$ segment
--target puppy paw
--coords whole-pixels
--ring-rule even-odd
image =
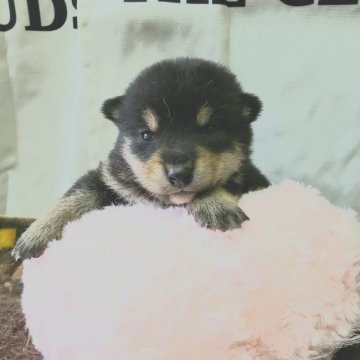
[[[35,257],[39,257],[45,250],[49,242],[55,239],[59,239],[61,237],[62,229],[62,224],[52,221],[48,222],[46,217],[45,219],[38,219],[33,223],[30,226],[20,237],[17,241],[16,245],[13,250],[12,254],[17,261],[19,258],[24,259]]]
[[[41,234],[37,234],[29,230],[25,231],[18,240],[12,252],[12,255],[16,260],[21,259],[26,259],[35,257],[39,257],[45,250],[47,246],[48,240],[41,236]]]
[[[226,231],[239,228],[244,221],[249,220],[248,216],[237,206],[237,201],[224,191],[217,191],[211,194],[195,200],[188,207],[189,211],[193,216],[196,222],[203,227],[205,227],[214,230]]]

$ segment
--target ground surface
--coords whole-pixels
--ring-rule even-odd
[[[25,321],[21,311],[20,302],[20,296],[21,290],[20,286],[13,286],[9,288],[0,285],[0,360],[38,360],[42,359],[41,355],[32,346],[30,338],[25,330]]]

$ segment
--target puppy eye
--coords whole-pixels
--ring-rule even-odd
[[[145,131],[141,133],[141,136],[144,141],[151,141],[153,138],[153,133],[150,131]]]
[[[218,127],[212,125],[208,125],[208,126],[202,128],[202,132],[207,135],[210,135],[215,133],[220,130],[219,129]]]

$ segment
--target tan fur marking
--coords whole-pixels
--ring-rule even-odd
[[[251,117],[252,113],[252,109],[248,106],[244,106],[242,110],[241,111],[243,116],[247,119],[249,119]]]
[[[155,132],[158,130],[159,124],[159,120],[157,116],[154,111],[149,108],[146,108],[142,113],[144,120],[150,131]]]
[[[130,139],[126,139],[123,149],[123,155],[125,159],[130,166],[137,179],[144,188],[153,193],[159,194],[163,192],[164,188],[168,187],[168,183],[164,175],[163,166],[162,160],[159,152],[156,152],[145,162],[140,161],[136,155],[131,152],[130,144],[131,146]]]
[[[212,108],[207,105],[207,104],[203,104],[205,105],[202,105],[198,112],[196,120],[197,125],[201,127],[205,126],[208,123],[213,112]]]
[[[129,164],[135,175],[138,178],[142,177],[144,164],[131,152],[131,143],[130,139],[125,139],[125,142],[123,146],[123,155],[127,163]]]
[[[232,151],[215,154],[199,146],[197,149],[196,163],[194,177],[194,186],[201,188],[204,188],[221,184],[224,184],[231,175],[239,169],[245,157],[239,145]]]
[[[128,189],[121,185],[111,173],[110,168],[108,161],[104,161],[101,165],[101,173],[104,183],[109,187],[116,193],[127,200],[129,203],[134,204],[138,202],[139,202],[139,197],[135,196],[132,190]]]
[[[166,178],[164,173],[163,162],[160,155],[160,152],[155,152],[144,165],[144,181],[152,182],[147,186],[154,187],[157,191],[156,192],[162,191],[162,187],[167,186],[168,182]]]

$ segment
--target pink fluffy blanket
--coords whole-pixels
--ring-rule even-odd
[[[24,264],[22,306],[34,344],[48,360],[101,360],[286,360],[331,359],[334,349],[355,340],[353,334],[360,322],[360,225],[353,211],[335,208],[315,190],[291,181],[286,181],[281,184],[243,196],[239,204],[250,218],[240,229],[226,233],[210,231],[199,227],[183,209],[161,210],[142,205],[130,207],[111,207],[90,213],[79,220],[68,225],[62,240],[52,242],[42,258],[27,260]]]

